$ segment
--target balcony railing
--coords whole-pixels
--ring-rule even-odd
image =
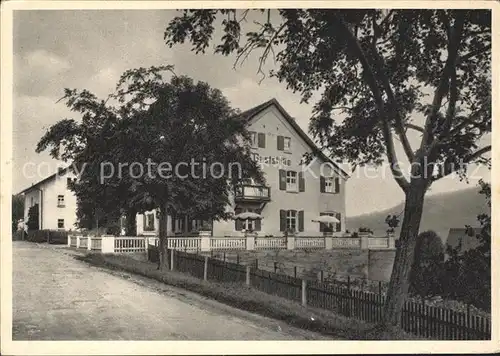
[[[270,201],[270,188],[268,187],[257,185],[244,185],[236,187],[235,192],[235,201]]]

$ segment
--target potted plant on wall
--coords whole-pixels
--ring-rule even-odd
[[[212,232],[211,225],[208,221],[203,221],[199,230],[199,236],[211,236]]]

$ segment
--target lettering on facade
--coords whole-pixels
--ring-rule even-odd
[[[257,153],[253,153],[252,155],[252,159],[259,164],[263,165],[272,166],[291,166],[291,160],[286,158],[287,157],[279,156],[262,156]]]

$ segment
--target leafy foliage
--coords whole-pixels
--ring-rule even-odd
[[[18,222],[19,220],[24,218],[24,197],[20,195],[12,195],[12,232],[14,233],[18,228]]]
[[[28,221],[27,223],[28,231],[39,230],[39,206],[38,204],[34,204],[33,206],[29,208],[28,213]]]
[[[327,150],[334,159],[341,159],[353,165],[380,164],[387,160],[394,178],[407,197],[397,252],[385,306],[384,325],[399,326],[401,309],[406,295],[425,193],[434,181],[456,172],[464,178],[469,162],[489,163],[490,159],[483,156],[492,149],[490,144],[480,148],[478,143],[491,132],[491,12],[486,10],[442,9],[301,9],[255,10],[258,28],[241,29],[250,10],[239,11],[233,9],[211,10],[181,10],[182,14],[171,21],[165,30],[165,39],[168,46],[189,41],[196,53],[205,51],[214,37],[215,24],[219,23],[224,33],[214,51],[223,55],[235,54],[237,62],[244,61],[252,51],[260,51],[259,72],[263,74],[263,65],[271,54],[277,63],[277,69],[269,73],[298,93],[306,104],[317,92],[321,98],[315,103],[310,125],[310,131],[322,149]],[[401,143],[407,163],[411,163],[411,180],[404,175],[395,148],[395,139]],[[409,129],[423,134],[418,147],[412,147],[407,135]],[[414,118],[422,115],[426,122],[421,126]]]
[[[433,231],[426,231],[418,235],[417,240],[417,244],[415,250],[415,257],[410,275],[410,285],[409,292],[425,298],[442,294],[442,283],[444,256],[444,246],[441,238]]]
[[[77,194],[79,224],[91,228],[100,221],[99,225],[112,223],[125,212],[129,219],[135,219],[135,213],[162,207],[166,213],[188,214],[203,219],[228,219],[229,213],[225,211],[231,189],[242,176],[262,181],[263,177],[257,165],[251,158],[249,146],[240,144],[242,140],[250,140],[243,121],[237,118],[238,111],[231,108],[221,92],[202,82],[196,83],[188,77],[174,75],[172,66],[130,69],[119,78],[115,92],[104,102],[85,90],[81,91],[66,89],[64,98],[68,107],[82,115],[81,123],[68,119],[59,122],[48,130],[37,146],[37,152],[48,149],[55,158],[61,158],[72,163],[73,169],[81,175],[70,187]],[[170,81],[165,81],[162,74],[167,71],[173,74]],[[117,108],[107,103],[110,98],[117,104]],[[222,169],[209,171],[211,167]],[[189,166],[194,161],[197,165]]]
[[[455,248],[448,247],[447,253],[449,257],[445,264],[445,274],[442,282],[445,290],[445,295],[449,298],[460,300],[473,305],[484,310],[491,310],[491,217],[487,214],[479,214],[478,219],[481,226],[480,232],[476,236],[480,245],[473,249],[462,251],[462,247],[460,242]],[[484,195],[489,206],[491,206],[491,185],[481,180],[479,181],[481,188],[480,194]],[[470,231],[470,227],[466,226],[463,232],[467,233]],[[473,231],[472,236],[476,235]]]

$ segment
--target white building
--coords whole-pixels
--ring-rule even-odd
[[[67,169],[60,169],[58,172],[32,185],[19,193],[24,195],[24,223],[27,225],[29,209],[38,203],[39,215],[38,225],[40,230],[74,230],[76,221],[77,202],[75,194],[68,188],[69,181],[75,179],[75,175]]]
[[[249,180],[235,191],[228,210],[237,213],[248,211],[257,212],[264,218],[259,221],[218,221],[210,222],[213,236],[231,236],[243,234],[242,230],[250,228],[257,232],[259,236],[274,235],[282,235],[285,230],[294,230],[297,235],[316,236],[321,234],[322,227],[312,219],[324,214],[336,216],[340,221],[334,229],[338,232],[345,232],[345,185],[348,175],[330,159],[323,155],[311,164],[309,170],[302,172],[301,163],[304,154],[308,152],[319,151],[312,141],[276,100],[272,99],[241,114],[241,119],[247,121],[249,130],[253,137],[252,149],[256,160],[263,163],[262,167],[266,181],[266,186],[258,186]],[[167,230],[170,235],[185,235],[196,234],[202,223],[187,216],[169,217],[167,221]],[[158,216],[153,210],[137,216],[137,233],[143,235],[158,235]]]

